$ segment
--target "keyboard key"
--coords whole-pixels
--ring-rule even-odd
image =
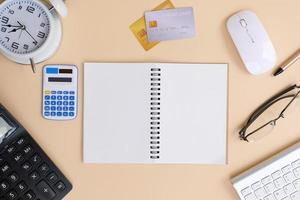
[[[56,116],[56,112],[51,112],[51,116]]]
[[[17,175],[15,172],[13,173],[8,176],[8,180],[12,183],[14,183],[18,181],[19,179],[18,173]]]
[[[70,96],[70,98],[68,98],[72,101],[75,100],[75,96]]]
[[[272,195],[274,194],[271,194],[269,195],[265,197],[264,196],[264,200],[275,200],[274,196]]]
[[[50,101],[46,101],[43,103],[47,106],[51,105],[50,104]]]
[[[300,198],[300,191],[298,191],[292,194],[291,195],[291,199],[294,200],[299,200]]]
[[[33,191],[28,191],[24,196],[24,200],[31,200],[35,199],[35,195],[36,196]]]
[[[281,174],[281,172],[279,170],[273,173],[272,174],[272,178],[275,179],[279,178]]]
[[[53,172],[47,176],[47,180],[51,183],[53,184],[58,180],[58,176]]]
[[[69,97],[67,96],[63,96],[63,100],[67,101],[68,99],[69,101]]]
[[[9,189],[9,185],[7,181],[2,181],[0,184],[0,190],[4,192],[8,190]]]
[[[58,96],[59,95],[62,94],[62,91],[57,91]]]
[[[49,111],[50,110],[50,106],[45,106],[44,109],[45,111]]]
[[[274,192],[276,188],[273,182],[271,182],[266,185],[264,186],[266,187],[264,187],[268,194],[269,193],[273,193]]]
[[[40,174],[37,172],[36,171],[32,172],[29,176],[29,177],[32,181],[36,181],[40,179]]]
[[[51,94],[56,94],[58,92],[55,91],[51,91]]]
[[[293,172],[296,178],[300,178],[300,167],[298,167],[294,169]]]
[[[63,116],[68,116],[68,112],[63,112]]]
[[[26,191],[28,187],[24,181],[20,182],[20,183],[16,185],[16,188],[19,193],[22,193]]]
[[[74,111],[76,109],[73,107],[69,107],[69,111]]]
[[[48,95],[46,95],[45,98],[45,100],[50,100],[50,96]]]
[[[48,117],[49,115],[50,117],[50,112],[44,112],[44,116]]]
[[[268,176],[262,179],[263,186],[264,185],[265,185],[273,180],[272,179],[270,176]]]
[[[16,147],[13,145],[7,148],[7,152],[10,154],[14,153],[16,151]]]
[[[51,96],[51,100],[56,100],[56,96]]]
[[[55,106],[51,106],[51,111],[55,111],[56,109],[56,107]]]
[[[57,99],[57,100],[61,101],[63,99],[62,96],[58,96]]]
[[[9,172],[11,168],[10,167],[7,163],[3,165],[2,165],[0,169],[1,171],[1,173],[5,174]]]
[[[30,163],[29,162],[25,162],[21,167],[23,167],[21,168],[27,172],[30,171],[32,167]]]
[[[75,104],[75,102],[74,101],[70,101],[69,104],[70,106],[74,106]]]
[[[68,111],[68,107],[63,107],[63,111]]]
[[[23,148],[23,152],[27,155],[31,154],[32,152],[33,151],[31,146],[29,145],[27,145],[27,146]]]
[[[57,183],[56,186],[57,189],[62,192],[65,188],[65,187],[64,183],[60,181],[60,182]]]
[[[289,195],[292,193],[294,193],[296,190],[293,184],[289,184],[285,186],[284,185],[283,189],[286,194]]]
[[[41,181],[36,187],[38,194],[38,196],[40,196],[44,198],[45,199],[49,199],[49,200],[54,198],[56,195],[56,194],[51,188],[45,181]]]
[[[266,190],[265,192],[264,188],[259,188],[253,192],[255,193],[255,194],[258,199],[261,199],[267,195]]]
[[[57,116],[61,117],[62,116],[62,112],[57,112]]]
[[[69,112],[69,116],[73,117],[75,114],[74,112]]]
[[[297,160],[292,163],[293,168],[295,168],[300,167],[300,159]]]
[[[63,104],[64,106],[68,106],[68,101],[64,101]]]
[[[17,142],[18,145],[23,145],[25,142],[24,138],[19,138],[19,140]]]
[[[283,178],[281,177],[275,180],[274,181],[275,186],[278,188],[282,188],[285,184],[285,182]]]
[[[70,91],[70,93],[69,91],[70,95],[75,95],[75,91]]]
[[[293,184],[297,190],[300,190],[300,179],[298,179],[294,181]]]
[[[56,105],[56,101],[51,101],[51,105]]]
[[[35,155],[31,157],[31,160],[34,165],[39,163],[41,160],[40,156],[37,154],[35,154]]]
[[[290,165],[286,165],[286,166],[282,168],[282,171],[284,174],[290,172],[292,170],[292,166]]]
[[[17,197],[18,196],[16,191],[13,190],[8,193],[6,194],[8,195],[6,195],[9,200],[15,200]]]
[[[295,181],[295,177],[292,172],[289,172],[283,176],[286,182],[289,183],[293,181],[294,179]]]
[[[286,195],[283,189],[280,189],[274,192],[274,194],[275,198],[279,200],[284,199],[282,198],[286,197]]]
[[[62,105],[62,101],[58,101],[57,104],[57,105],[61,106]]]
[[[246,200],[257,200],[256,196],[252,193],[250,194],[249,194],[244,197],[245,199]]]
[[[69,94],[69,92],[67,91],[63,91],[63,94]]]
[[[39,168],[39,172],[44,175],[48,173],[49,171],[49,166],[45,163],[43,163]]]

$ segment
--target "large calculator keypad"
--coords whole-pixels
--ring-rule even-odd
[[[44,116],[48,117],[63,118],[72,118],[76,116],[76,95],[75,91],[50,91],[46,90],[48,91],[44,91]]]

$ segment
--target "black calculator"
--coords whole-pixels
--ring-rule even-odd
[[[72,185],[41,148],[25,129],[23,128],[21,124],[17,122],[9,112],[0,104],[0,200],[60,200],[70,192],[72,188]]]

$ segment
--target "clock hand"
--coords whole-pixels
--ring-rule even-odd
[[[27,34],[35,41],[33,42],[37,42],[33,36],[28,32],[26,28],[24,29]]]
[[[11,27],[18,27],[16,28],[22,27],[20,25],[16,26],[18,25],[13,25],[9,24],[9,25],[2,24],[2,26]]]
[[[18,30],[22,29],[22,27],[18,27],[20,28],[16,28],[8,32],[8,33],[15,32]]]

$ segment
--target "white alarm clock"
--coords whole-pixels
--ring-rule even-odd
[[[67,16],[67,9],[63,0],[48,0],[53,5],[49,5],[45,0],[5,0],[0,6],[0,50],[2,54],[11,60],[21,64],[31,64],[33,71],[35,71],[35,64],[46,60],[53,55],[58,48],[62,37],[62,27],[59,15],[63,16]]]

